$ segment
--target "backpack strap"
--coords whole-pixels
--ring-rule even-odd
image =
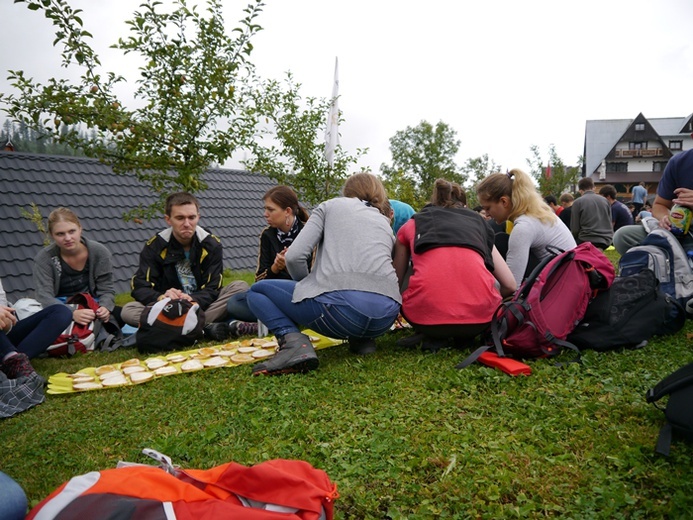
[[[457,370],[465,368],[473,363],[478,360],[479,357],[485,352],[493,348],[491,345],[487,345],[481,347],[476,350],[464,360],[455,366]]]
[[[693,384],[693,363],[689,363],[689,364],[675,371],[661,381],[653,388],[648,390],[646,394],[646,401],[649,403],[653,403],[665,396],[668,395],[682,387]]]
[[[660,454],[664,456],[669,456],[670,452],[670,447],[672,439],[672,425],[668,422],[660,429],[660,433],[656,445],[655,452]]]
[[[503,309],[507,309],[517,319],[518,323],[523,324],[525,320],[523,313],[518,311],[517,307],[522,305],[514,301],[502,302],[496,310],[491,321],[491,330],[492,344],[483,346],[476,350],[461,362],[454,367],[457,369],[465,368],[475,362],[485,352],[495,347],[496,352],[499,357],[505,357],[502,345],[501,335],[504,331],[505,325],[501,322],[502,320],[498,317]]]

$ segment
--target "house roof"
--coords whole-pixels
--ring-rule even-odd
[[[585,138],[585,176],[591,176],[599,167],[602,161],[624,136],[625,133],[637,118],[631,119],[597,120],[590,120],[586,121]],[[662,139],[680,136],[689,117],[671,117],[669,118],[647,118],[646,120]]]
[[[155,200],[145,185],[138,181],[134,174],[115,175],[111,168],[94,159],[82,157],[57,156],[0,151],[0,220],[3,232],[0,242],[0,279],[11,300],[31,295],[33,289],[32,270],[34,257],[42,247],[42,237],[34,224],[22,216],[21,209],[30,209],[31,202],[36,204],[45,220],[50,211],[62,205],[71,209],[80,217],[84,236],[99,241],[108,247],[113,256],[116,292],[130,292],[130,280],[138,264],[140,250],[148,239],[167,225],[162,218],[139,222],[125,222],[122,217],[124,212],[140,204],[147,205]],[[202,176],[209,188],[195,195],[200,199],[200,225],[220,238],[224,248],[224,267],[236,270],[255,270],[260,232],[266,225],[262,209],[262,196],[275,182],[262,175],[239,170],[211,169]]]

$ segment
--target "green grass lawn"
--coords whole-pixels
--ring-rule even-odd
[[[300,458],[327,472],[342,495],[336,503],[336,518],[689,518],[693,516],[693,446],[675,443],[670,458],[656,456],[653,450],[664,414],[644,401],[645,392],[671,371],[693,360],[687,333],[693,332],[691,322],[676,336],[656,339],[642,350],[606,353],[584,352],[583,363],[557,368],[554,360],[532,360],[533,375],[515,378],[477,364],[459,372],[453,368],[467,352],[449,349],[433,354],[396,347],[395,340],[407,333],[393,333],[378,340],[378,353],[364,358],[354,356],[342,345],[319,351],[321,367],[311,374],[252,378],[249,367],[224,368],[160,379],[142,385],[63,396],[48,396],[44,404],[0,423],[3,445],[0,468],[24,486],[32,506],[68,478],[89,471],[114,467],[119,460],[149,462],[139,452],[147,446],[167,454],[182,467],[206,468],[232,460],[248,465],[274,458]],[[130,349],[112,353],[35,361],[36,369],[46,377],[60,371],[72,372],[84,366],[124,361],[137,354]]]

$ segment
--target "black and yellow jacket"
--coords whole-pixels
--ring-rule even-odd
[[[170,227],[150,239],[142,250],[138,269],[132,279],[132,295],[135,300],[145,305],[156,300],[170,288],[183,289],[175,265],[185,257],[184,247],[174,238]],[[223,272],[223,252],[220,239],[198,226],[192,241],[190,252],[191,268],[197,284],[197,291],[190,295],[204,310],[217,299],[222,286]]]

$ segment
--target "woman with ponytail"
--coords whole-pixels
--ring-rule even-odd
[[[263,196],[264,216],[268,226],[261,232],[255,280],[276,279],[292,280],[286,268],[285,253],[303,228],[309,217],[307,210],[299,202],[298,197],[294,190],[288,186],[278,185],[269,189]],[[232,296],[227,302],[228,324],[228,330],[224,330],[223,325],[217,327],[218,340],[222,340],[229,336],[234,337],[257,334],[257,319],[247,305],[247,291]],[[307,262],[309,270],[312,259]]]
[[[575,248],[577,244],[569,229],[564,225],[538,193],[530,176],[520,169],[513,169],[508,174],[499,173],[493,174],[484,179],[477,187],[478,200],[485,211],[498,223],[508,220],[514,224],[510,233],[506,261],[518,285],[530,273],[532,266],[550,254],[545,247],[550,246],[563,250]]]
[[[399,230],[395,247],[394,264],[403,293],[402,314],[418,334],[397,342],[403,346],[413,346],[423,342],[424,349],[435,350],[445,345],[449,338],[468,340],[475,337],[486,329],[503,297],[512,295],[516,288],[512,273],[495,247],[493,231],[480,214],[465,207],[466,195],[460,185],[438,178],[434,186],[431,201]],[[405,289],[405,279],[411,260],[412,272]]]

